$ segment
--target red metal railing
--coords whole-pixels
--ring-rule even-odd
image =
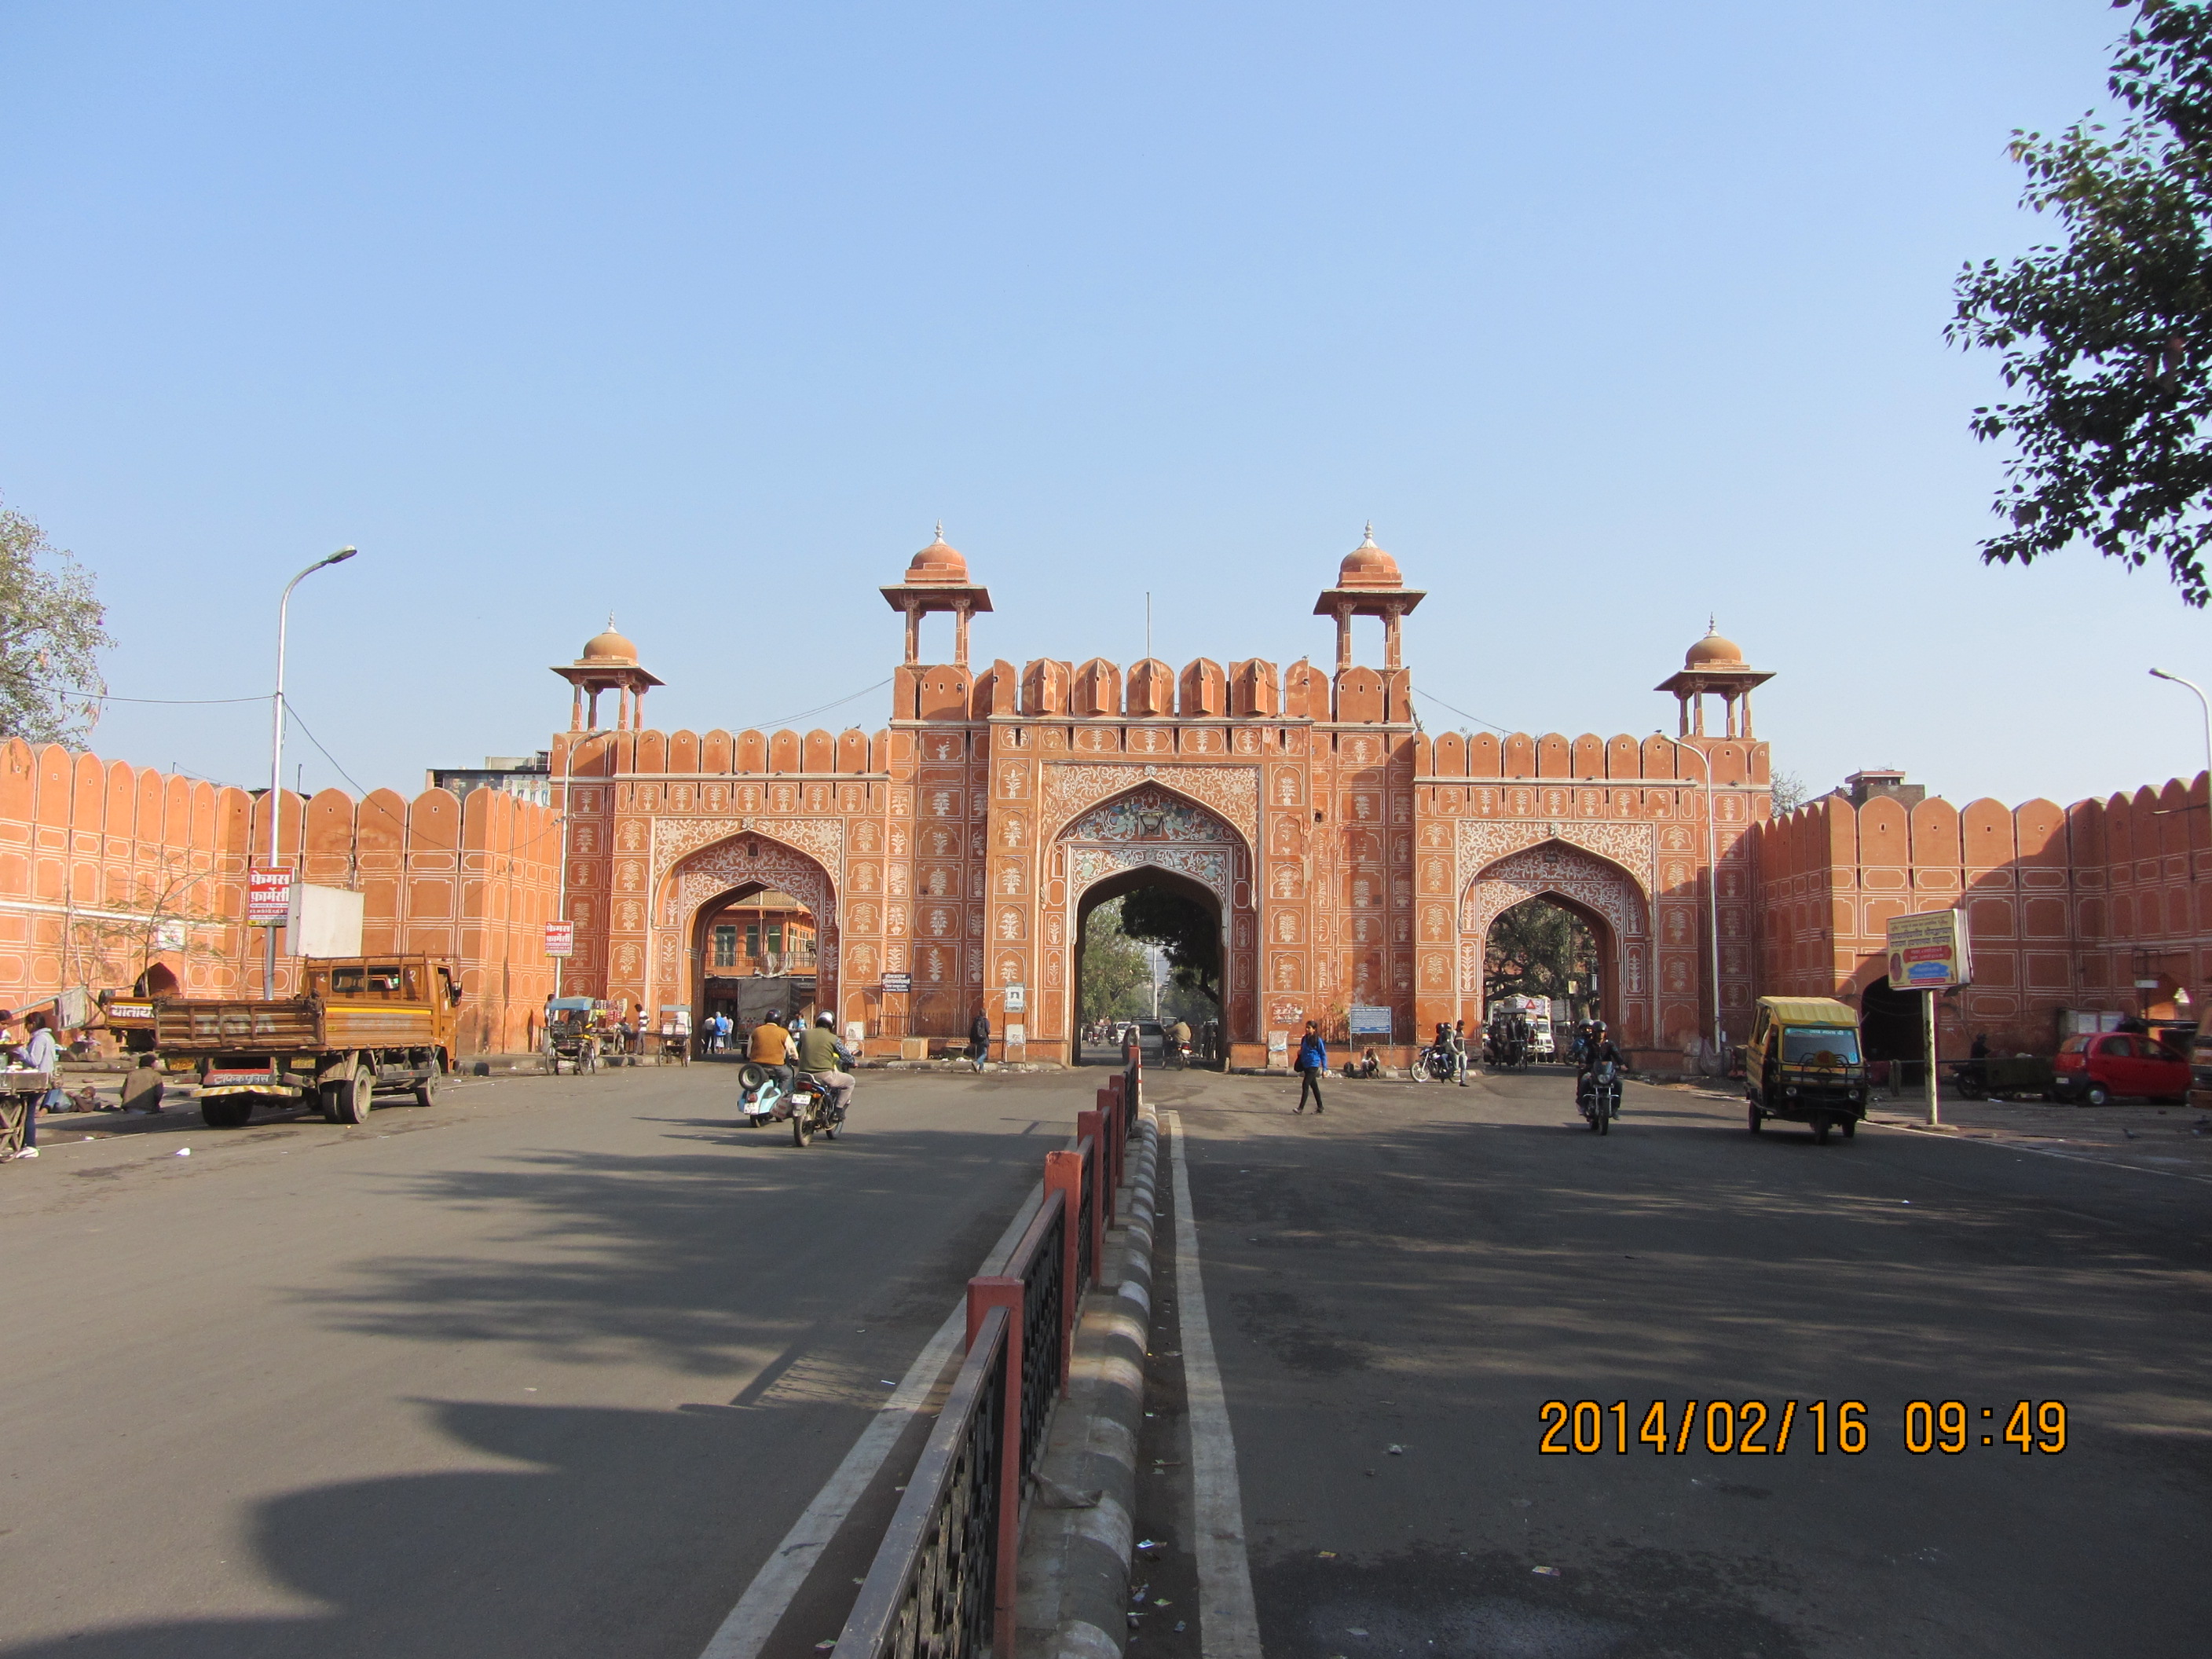
[[[1133,1049],[1127,1067],[1098,1091],[1097,1109],[1079,1114],[1076,1145],[1046,1153],[1043,1201],[999,1273],[972,1278],[968,1287],[968,1356],[854,1606],[832,1659],[977,1659],[988,1644],[1000,1659],[1014,1659],[1016,1574],[1024,1482],[1042,1455],[1051,1407],[1069,1386],[1074,1330],[1082,1293],[1099,1279],[1105,1241],[1141,1100],[1141,1066]]]

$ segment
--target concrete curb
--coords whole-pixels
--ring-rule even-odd
[[[1018,1652],[1026,1659],[1120,1659],[1126,1647],[1139,1431],[1141,1428],[1149,1328],[1159,1141],[1157,1115],[1146,1106],[1140,1110],[1139,1146],[1131,1158],[1126,1208],[1109,1237],[1100,1289],[1087,1296],[1075,1333],[1070,1392],[1054,1414],[1024,1529],[1018,1579]]]

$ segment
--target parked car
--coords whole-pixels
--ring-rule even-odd
[[[2066,1039],[2055,1059],[2051,1097],[2061,1103],[2099,1106],[2117,1097],[2142,1097],[2165,1103],[2185,1103],[2191,1083],[2190,1061],[2144,1031],[2078,1035]]]
[[[2191,1059],[2191,1086],[2189,1103],[2201,1109],[2212,1108],[2212,1030],[2200,1029],[2192,1036]]]

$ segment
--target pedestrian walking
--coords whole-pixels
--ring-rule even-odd
[[[1325,1042],[1315,1021],[1308,1020],[1297,1057],[1296,1068],[1303,1079],[1296,1112],[1302,1115],[1309,1095],[1312,1097],[1316,1116],[1324,1110],[1318,1078],[1327,1071],[1328,1060]]]
[[[1448,1051],[1451,1058],[1454,1077],[1461,1087],[1467,1086],[1468,1052],[1463,1019],[1454,1023],[1448,1035]]]
[[[979,1009],[969,1031],[969,1055],[976,1073],[980,1074],[986,1069],[991,1037],[991,1028],[987,1012]]]

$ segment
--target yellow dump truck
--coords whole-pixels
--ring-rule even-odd
[[[304,994],[270,1001],[156,998],[153,1006],[154,1042],[166,1071],[197,1073],[202,1116],[210,1128],[237,1128],[249,1121],[257,1104],[290,1104],[312,1097],[332,1123],[365,1122],[376,1092],[410,1092],[422,1107],[434,1103],[441,1079],[452,1070],[461,994],[448,963],[425,955],[307,959],[303,968]]]

